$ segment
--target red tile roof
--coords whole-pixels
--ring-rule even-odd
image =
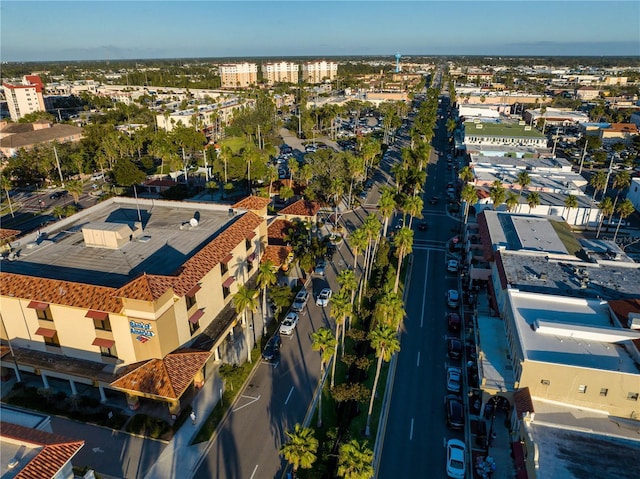
[[[605,128],[606,131],[625,132],[627,133],[638,134],[638,126],[633,123],[613,123],[609,128]]]
[[[122,310],[122,303],[114,294],[116,290],[112,288],[59,280],[48,279],[2,272],[0,276],[0,296],[6,296],[32,300],[33,299],[44,302],[94,310],[118,313]]]
[[[0,228],[0,240],[3,240],[11,238],[20,234],[21,232],[20,230],[6,229]]]
[[[286,207],[279,211],[279,214],[284,215],[309,216],[314,216],[317,214],[321,207],[319,203],[301,199]]]
[[[240,209],[255,210],[260,210],[266,207],[271,203],[271,199],[252,195],[247,197],[232,205],[232,208]]]
[[[146,362],[112,382],[111,386],[118,389],[152,395],[163,398],[176,399],[180,398],[198,372],[204,365],[212,353],[199,351],[183,351],[169,354],[162,359],[152,359]]]
[[[120,288],[114,293],[117,297],[151,302],[157,299],[167,292],[173,285],[177,278],[168,276],[156,275],[148,275],[145,273]]]
[[[275,267],[279,267],[285,264],[290,252],[292,251],[292,247],[288,246],[268,245],[266,248],[264,253],[261,258],[261,263],[271,260]]]
[[[267,229],[268,243],[275,245],[283,245],[286,243],[285,239],[288,233],[289,229],[294,228],[293,222],[283,219],[279,219],[275,218],[269,225]]]
[[[10,439],[42,448],[33,459],[32,459],[15,475],[15,479],[42,479],[53,478],[73,457],[84,446],[84,441],[76,441],[66,437],[6,422],[0,422],[0,436]]]
[[[535,412],[530,392],[528,387],[525,387],[518,390],[513,394],[514,402],[514,406],[516,409],[517,416],[520,420],[526,412],[533,413]]]
[[[173,180],[161,179],[155,179],[153,180],[147,181],[143,184],[146,186],[171,187],[174,186],[178,184],[177,182]]]

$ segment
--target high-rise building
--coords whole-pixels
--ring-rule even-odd
[[[338,64],[334,62],[319,61],[315,62],[308,62],[303,64],[302,71],[303,82],[310,83],[321,83],[326,80],[332,81],[337,75]]]
[[[245,87],[257,83],[257,64],[244,62],[246,63],[228,64],[220,65],[221,87]]]
[[[16,121],[28,114],[40,111],[46,111],[43,95],[43,84],[39,76],[31,75],[25,75],[21,84],[16,85],[7,83],[3,83],[3,89],[7,101],[11,119]]]
[[[299,75],[299,65],[295,63],[282,61],[277,63],[269,63],[263,64],[261,68],[265,82],[268,84],[281,83],[298,83]]]

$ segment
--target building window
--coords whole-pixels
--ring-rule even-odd
[[[223,263],[225,262],[221,263],[221,275],[223,275],[227,273],[228,271],[228,267],[227,263]]]
[[[185,297],[186,301],[186,306],[187,310],[190,310],[196,303],[196,299],[195,295],[193,296],[187,296]]]
[[[246,239],[245,242],[245,246],[247,251],[249,251],[251,248],[251,243],[250,239]]]
[[[542,381],[541,379],[541,384],[546,386],[550,385],[550,381],[545,379],[543,379]]]
[[[189,326],[190,334],[192,337],[199,328],[200,328],[199,323],[199,321],[194,322],[190,321],[189,322]]]
[[[36,310],[37,316],[38,319],[42,320],[53,321],[53,318],[49,307],[45,308],[47,309],[40,309]]]
[[[605,397],[606,397],[608,393],[608,389],[606,388],[601,388],[600,392],[600,396]]]
[[[100,355],[104,357],[117,358],[117,354],[115,345],[108,347],[101,346],[100,349]]]
[[[112,331],[112,330],[109,318],[103,319],[95,319],[94,317],[94,325],[95,329],[99,330],[108,331]]]
[[[584,394],[586,393],[587,387],[586,385],[580,385],[578,389],[578,392]]]
[[[60,347],[60,344],[57,333],[50,337],[44,336],[44,343],[48,346]]]
[[[223,296],[225,299],[229,296],[230,292],[230,288],[226,286],[223,285]]]
[[[637,401],[638,399],[639,394],[636,392],[629,392],[627,396],[627,398],[628,400]]]

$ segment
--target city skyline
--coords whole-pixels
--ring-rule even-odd
[[[182,58],[379,55],[466,55],[537,56],[640,56],[640,3],[631,1],[537,1],[533,2],[405,1],[324,1],[185,1],[181,2],[115,1],[61,2],[57,1],[23,2],[5,0],[1,6],[1,61],[62,61]]]

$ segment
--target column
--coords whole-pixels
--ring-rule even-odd
[[[100,396],[100,401],[101,403],[105,403],[107,400],[107,398],[104,389],[102,385],[98,385],[99,392]]]
[[[219,347],[216,347],[214,350],[214,357],[215,361],[219,361],[221,360],[220,355]]]
[[[181,405],[179,400],[173,400],[168,403],[169,409],[170,414],[175,416],[179,415],[179,414],[181,410]]]
[[[45,374],[41,372],[41,378],[43,382],[43,384],[45,389],[50,389],[50,387],[48,381],[48,380]]]
[[[78,395],[75,383],[74,381],[70,379],[69,381],[71,390],[72,396],[76,396]]]

